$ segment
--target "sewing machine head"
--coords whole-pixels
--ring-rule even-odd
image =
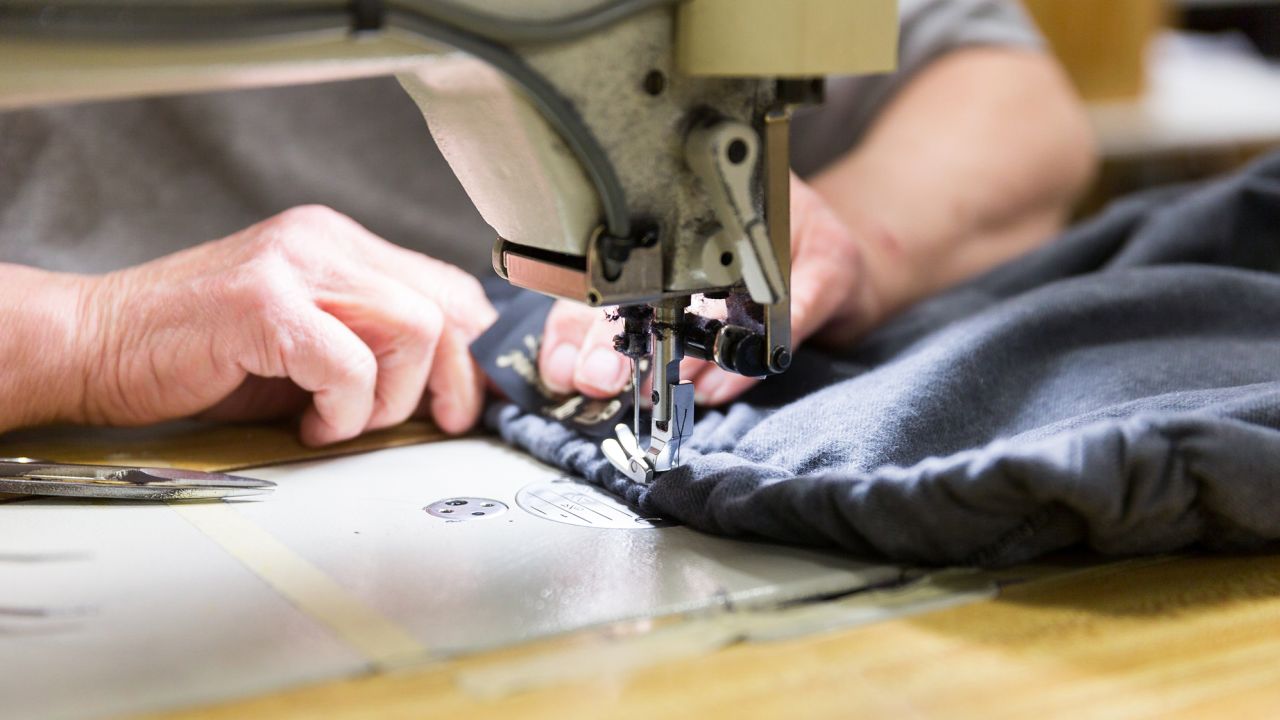
[[[693,387],[678,374],[681,357],[699,357],[742,375],[763,376],[785,371],[790,362],[788,137],[791,108],[820,100],[825,74],[888,71],[896,60],[896,0],[452,0],[448,2],[359,0],[349,4],[263,3],[247,6],[169,2],[18,2],[0,6],[0,103],[8,104],[299,81],[394,72],[422,110],[434,138],[469,195],[498,236],[492,255],[495,272],[517,286],[599,307],[618,306],[624,327],[616,347],[636,362],[648,357],[653,370],[652,417],[648,447],[639,447],[639,426],[606,443],[605,451],[620,470],[642,482],[678,463],[680,447],[692,431]],[[726,315],[710,319],[685,312],[696,295],[725,301]],[[311,40],[276,35],[305,28]],[[187,69],[181,80],[163,71],[176,65]],[[246,45],[243,35],[263,36]]]

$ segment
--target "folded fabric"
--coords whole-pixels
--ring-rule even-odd
[[[844,354],[828,355],[803,348],[790,372],[762,384],[725,410],[702,413],[683,466],[660,477],[649,487],[632,484],[609,467],[595,445],[562,426],[505,406],[491,407],[489,421],[507,440],[612,490],[642,508],[708,532],[844,548],[854,554],[910,562],[1000,565],[1080,543],[1110,554],[1164,552],[1195,544],[1232,548],[1255,546],[1280,537],[1280,274],[1280,158],[1277,154],[1234,176],[1201,186],[1160,190],[1126,199],[1042,249],[910,310]]]

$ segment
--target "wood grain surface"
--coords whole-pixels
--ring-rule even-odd
[[[447,437],[429,421],[410,421],[397,426],[371,432],[349,441],[320,448],[305,447],[299,440],[294,423],[226,424],[183,422],[139,428],[48,427],[9,433],[0,436],[0,457],[30,457],[59,462],[129,466],[176,467],[186,469],[216,472],[326,458],[443,439]]]
[[[268,718],[658,718],[1077,718],[1280,717],[1280,555],[1155,558],[1062,573],[1004,588],[998,599],[852,629],[782,642],[734,646],[708,655],[661,664],[624,676],[543,688],[495,699],[480,698],[460,690],[459,677],[518,655],[545,652],[545,648],[519,648],[401,673],[324,684],[257,699],[168,716],[187,719]]]

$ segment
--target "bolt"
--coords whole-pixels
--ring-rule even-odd
[[[784,347],[779,346],[775,348],[772,355],[771,364],[775,370],[781,372],[788,369],[792,361],[791,353]]]
[[[665,90],[667,81],[666,76],[660,71],[655,69],[650,71],[646,75],[643,81],[643,87],[646,93],[652,96],[656,96],[661,94]]]
[[[735,139],[729,143],[727,150],[727,156],[731,164],[738,165],[745,161],[748,154],[748,145],[741,139]]]

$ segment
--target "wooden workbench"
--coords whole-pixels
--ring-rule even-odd
[[[514,718],[803,717],[981,718],[1280,717],[1280,555],[1202,556],[1140,560],[1057,574],[1003,588],[998,599],[790,641],[734,646],[703,656],[671,661],[615,677],[541,688],[488,700],[461,690],[458,677],[489,665],[544,651],[538,647],[515,649],[401,673],[331,683],[172,716],[176,718],[416,718],[431,717]]]

